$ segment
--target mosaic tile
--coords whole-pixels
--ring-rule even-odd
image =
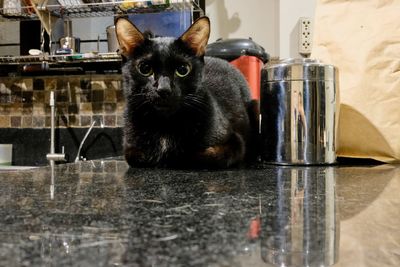
[[[44,91],[33,91],[33,101],[35,102],[39,102],[44,103],[45,99],[45,95]]]
[[[0,115],[8,115],[6,116],[10,115],[10,112],[11,108],[10,110],[11,103],[3,103],[5,104],[1,104],[0,107]]]
[[[83,89],[91,89],[91,83],[90,79],[82,79],[81,77],[80,84],[80,88]]]
[[[11,92],[11,91],[8,87],[4,82],[1,82],[0,85],[0,94],[10,94]]]
[[[7,128],[11,126],[10,116],[8,116],[0,115],[0,128]]]
[[[70,97],[69,90],[65,89],[59,89],[55,94],[55,99],[57,103],[64,102],[70,102]]]
[[[23,91],[22,94],[22,102],[27,103],[32,103],[33,99],[33,91]]]
[[[92,121],[92,117],[90,116],[85,116],[81,115],[80,118],[81,127],[82,126],[90,126]]]
[[[11,94],[6,94],[0,93],[0,104],[9,103],[11,103]]]
[[[113,102],[115,103],[117,98],[116,97],[116,90],[108,89],[106,91],[105,89],[104,96],[104,101],[107,102]]]
[[[116,108],[116,113],[119,114],[123,114],[125,108],[125,104],[120,102],[117,102],[116,105],[117,105]]]
[[[40,78],[34,78],[33,81],[33,90],[36,91],[38,90],[43,91],[45,88],[45,83],[44,79]]]
[[[105,103],[103,104],[104,112],[108,114],[113,113],[115,113],[117,107],[117,103]]]
[[[96,121],[96,125],[94,126],[98,127],[102,124],[104,124],[104,116],[102,115],[93,115],[92,117],[92,121]]]
[[[25,128],[31,128],[33,124],[32,122],[33,120],[32,116],[22,116],[22,127]]]
[[[22,114],[24,115],[28,115],[32,116],[33,110],[33,103],[23,103],[22,106]]]
[[[22,95],[22,91],[21,88],[17,87],[15,84],[11,86],[11,93],[12,97],[14,97],[16,98],[11,100],[12,102],[17,101],[18,101],[19,97],[20,99]]]
[[[21,89],[25,91],[32,91],[33,89],[33,80],[32,78],[22,79],[22,84]]]
[[[99,89],[103,90],[107,88],[106,84],[103,80],[99,81],[92,80],[91,83],[91,89],[94,90],[101,90]]]
[[[117,115],[116,118],[117,122],[116,120],[116,126],[118,127],[122,127],[124,124],[124,119],[123,115]]]
[[[92,95],[91,90],[83,89],[77,94],[79,95],[80,103],[85,102],[91,102],[92,100]]]
[[[23,106],[22,103],[12,103],[9,105],[10,111],[10,115],[22,115],[22,110]]]
[[[69,116],[61,114],[57,116],[57,126],[60,127],[69,127]]]
[[[80,126],[80,117],[76,115],[69,115],[68,118],[69,119],[68,124],[69,127],[78,126]]]
[[[107,127],[115,127],[116,125],[116,115],[104,115],[104,125]]]
[[[68,78],[64,76],[63,76],[57,79],[57,88],[56,86],[57,91],[60,90],[67,90],[69,89],[69,85]]]
[[[116,90],[116,100],[118,103],[121,102],[125,102],[124,93],[123,95],[123,90]]]
[[[68,110],[69,106],[69,103],[65,102],[63,103],[56,103],[56,110],[57,114],[69,115],[67,114],[69,114]],[[48,111],[50,114],[51,108],[50,106],[46,106],[48,107]]]
[[[51,116],[47,116],[49,115],[45,116],[45,127],[49,128],[50,126],[51,128]]]
[[[104,100],[104,90],[92,90],[92,102],[103,102]]]
[[[55,92],[54,90],[46,90],[44,96],[44,104],[49,105],[50,103],[50,95],[52,91]]]
[[[49,78],[45,79],[45,90],[49,91],[53,90],[54,92],[57,88],[57,78]]]
[[[103,113],[103,104],[100,102],[94,102],[93,101],[92,106],[93,113]]]
[[[22,124],[22,117],[20,116],[11,116],[10,123],[12,128],[20,128]]]
[[[69,89],[68,87],[69,93],[69,102],[72,103],[79,103],[80,101],[79,90],[80,92],[80,82],[79,78],[72,78],[69,82]]]
[[[32,124],[34,128],[44,128],[45,126],[45,116],[39,116],[35,114],[35,116],[33,116]]]
[[[92,104],[90,103],[80,103],[79,106],[79,113],[84,115],[91,114],[92,114]]]
[[[38,115],[42,116],[49,112],[46,112],[46,106],[41,103],[34,103],[33,106],[33,110],[32,110],[34,115],[36,115],[34,116]]]
[[[78,108],[77,104],[69,104],[68,107],[68,114],[78,114],[79,112],[78,113]]]

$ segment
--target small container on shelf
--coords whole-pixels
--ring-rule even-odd
[[[136,9],[164,9],[168,7],[171,1],[167,0],[157,0],[149,1],[125,0],[120,4],[120,8],[125,11],[130,11]]]

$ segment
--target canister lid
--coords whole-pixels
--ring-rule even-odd
[[[250,38],[249,39],[239,38],[233,39],[219,39],[215,42],[207,45],[206,50],[206,56],[216,57],[224,59],[230,61],[244,55],[250,56],[254,56],[260,59],[264,63],[268,62],[269,58],[269,54],[265,52],[264,48],[255,42]]]
[[[324,64],[318,60],[306,58],[291,58],[279,61],[278,63],[266,65],[263,71],[263,75],[267,74],[267,81],[295,80],[314,80],[335,81],[337,74],[337,69],[334,65]]]

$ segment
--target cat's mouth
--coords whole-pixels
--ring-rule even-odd
[[[178,109],[179,105],[178,104],[179,101],[176,99],[168,98],[170,99],[156,98],[158,99],[154,99],[153,104],[154,109],[160,112],[165,112],[167,116],[167,114],[175,113]]]

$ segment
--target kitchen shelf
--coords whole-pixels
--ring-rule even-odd
[[[33,55],[25,56],[0,56],[0,76],[21,75],[38,75],[42,74],[51,75],[56,75],[62,73],[74,74],[95,73],[119,73],[122,61],[121,56],[117,53],[92,53],[78,54],[56,55],[50,55],[44,52],[44,54],[32,56]]]
[[[65,62],[65,63],[72,62],[101,62],[108,61],[121,60],[121,56],[117,52],[113,53],[93,53],[77,54],[55,55],[50,55],[46,53],[38,55],[16,56],[0,56],[0,64],[5,64],[3,63],[12,64],[38,63],[45,62],[58,62],[56,63]]]

